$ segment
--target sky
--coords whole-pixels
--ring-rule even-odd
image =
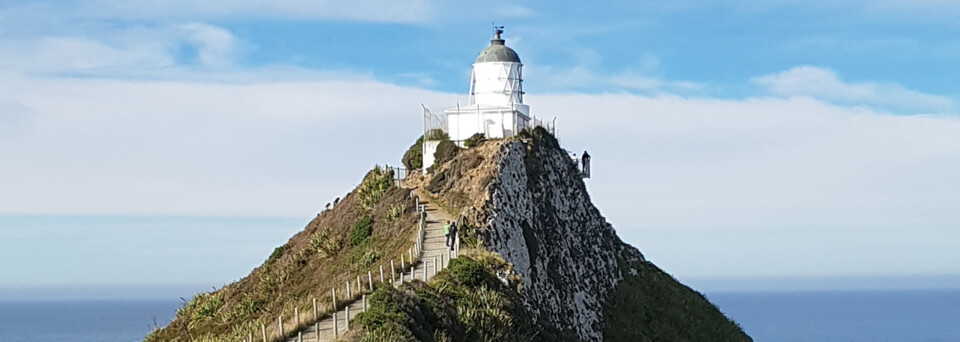
[[[586,182],[594,202],[623,239],[680,280],[707,289],[855,288],[919,286],[960,287],[960,82],[960,41],[956,35],[960,4],[938,0],[890,1],[638,1],[602,4],[566,1],[507,2],[234,0],[228,1],[0,1],[0,275],[0,296],[48,296],[62,288],[93,289],[69,293],[97,296],[106,288],[165,295],[222,285],[243,277],[336,197],[344,196],[374,164],[395,164],[421,132],[421,104],[435,111],[466,102],[471,63],[491,39],[491,22],[505,26],[504,38],[523,60],[525,100],[534,116],[556,121],[560,142],[570,151],[588,150],[593,157],[593,178]]]

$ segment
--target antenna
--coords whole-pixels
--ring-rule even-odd
[[[501,39],[501,35],[503,32],[504,26],[496,26],[495,22],[491,21],[494,34],[494,36],[496,40],[500,40]]]

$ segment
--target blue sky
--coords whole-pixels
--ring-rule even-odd
[[[784,287],[784,279],[878,279],[919,279],[910,283],[960,286],[960,178],[960,119],[957,112],[960,42],[955,36],[960,6],[946,1],[686,1],[597,4],[578,2],[480,2],[473,4],[420,1],[98,1],[0,1],[0,238],[2,263],[0,288],[35,288],[160,285],[214,287],[243,276],[335,197],[343,196],[373,164],[395,163],[419,133],[420,103],[438,111],[465,101],[471,63],[491,37],[491,20],[507,27],[505,37],[524,62],[526,99],[536,117],[557,118],[561,141],[569,150],[590,150],[597,176],[587,183],[594,201],[623,237],[672,274],[694,284],[729,284],[728,279],[770,279],[771,288]],[[100,246],[127,246],[105,254]],[[42,249],[45,256],[24,258]]]

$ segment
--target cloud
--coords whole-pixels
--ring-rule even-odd
[[[947,115],[892,116],[863,106],[843,106],[807,97],[775,97],[738,100],[635,94],[531,94],[526,97],[537,117],[558,117],[560,141],[571,151],[588,150],[594,157],[593,179],[587,181],[593,200],[626,240],[639,246],[650,258],[680,277],[938,273],[960,272],[960,258],[943,258],[960,249],[958,201],[960,164],[960,119]],[[212,82],[203,78],[163,80],[44,77],[0,71],[0,109],[17,111],[8,121],[27,128],[0,139],[0,160],[8,161],[0,171],[4,191],[0,192],[0,214],[82,214],[274,216],[310,217],[326,203],[350,190],[373,164],[395,163],[422,129],[419,103],[438,109],[452,105],[463,96],[383,83],[364,78],[312,74],[264,70],[235,75],[220,70]],[[877,255],[876,250],[900,251]]]
[[[219,27],[201,23],[191,23],[178,26],[178,28],[184,31],[186,40],[194,44],[198,49],[198,59],[204,66],[222,66],[229,65],[233,56],[234,50],[237,44],[237,38],[228,31]]]
[[[867,82],[856,82],[852,83],[843,81],[832,70],[811,66],[798,66],[789,70],[774,74],[751,78],[751,82],[761,87],[771,94],[781,96],[804,96],[846,105],[862,105],[916,112],[942,112],[952,108],[952,101],[945,97],[927,94],[907,89],[900,85],[893,83]]]
[[[960,261],[942,264],[943,255],[955,256],[960,244],[960,213],[953,209],[959,203],[960,181],[954,175],[960,172],[960,119],[951,115],[894,116],[863,107],[842,106],[804,97],[733,100],[621,94],[589,95],[582,94],[528,95],[532,113],[544,117],[558,116],[560,140],[571,151],[588,150],[593,157],[593,179],[588,181],[592,199],[627,241],[637,244],[651,259],[680,277],[799,276],[960,273]]]
[[[378,22],[413,23],[426,22],[434,13],[432,1],[422,0],[394,1],[382,0],[339,1],[335,0],[312,1],[308,0],[277,0],[273,1],[255,0],[214,0],[196,1],[180,0],[160,1],[140,0],[122,1],[98,0],[80,5],[84,15],[93,17],[130,18],[194,18],[199,19],[244,17],[249,18],[320,19]]]
[[[621,91],[649,94],[654,93],[678,93],[685,94],[698,92],[704,88],[703,84],[687,81],[673,81],[652,76],[660,62],[655,56],[648,54],[639,59],[631,66],[611,71],[604,67],[601,56],[594,50],[582,48],[571,52],[575,62],[568,66],[553,66],[546,64],[532,62],[530,66],[524,68],[526,79],[535,79],[540,88],[534,89],[543,92],[563,92],[576,91],[580,92]]]
[[[0,179],[17,181],[4,184],[0,200],[3,214],[121,214],[308,215],[335,197],[350,189],[358,174],[377,163],[399,164],[399,157],[419,133],[420,103],[442,107],[457,100],[454,96],[359,79],[283,79],[271,82],[265,74],[256,81],[233,83],[184,80],[168,81],[41,77],[6,72],[0,74],[0,108],[18,108],[17,120],[31,124],[31,132],[0,139],[0,160],[17,161],[0,169]],[[301,205],[289,207],[288,195]]]
[[[87,36],[81,34],[7,38],[0,37],[0,67],[10,70],[45,73],[116,75],[120,73],[150,70],[167,70],[179,66],[190,66],[202,68],[221,68],[230,66],[239,53],[240,41],[230,32],[220,27],[198,22],[154,27],[134,26],[104,34]],[[184,50],[192,51],[192,54],[183,54]]]

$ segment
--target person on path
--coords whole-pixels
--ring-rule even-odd
[[[443,228],[445,237],[445,244],[446,246],[450,246],[450,238],[451,226],[451,222],[447,221]]]
[[[450,235],[452,243],[451,242],[450,247],[451,251],[455,249],[456,242],[457,236],[457,227],[456,223],[452,223],[450,227]]]

